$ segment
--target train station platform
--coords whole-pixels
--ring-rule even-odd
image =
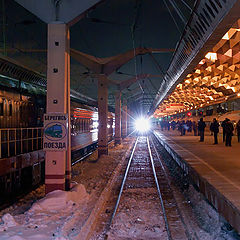
[[[165,148],[182,169],[186,172],[191,179],[198,187],[201,192],[216,209],[239,233],[240,231],[240,154],[240,143],[237,142],[237,137],[233,136],[232,147],[226,147],[223,142],[221,133],[219,136],[219,145],[213,145],[214,140],[212,135],[211,137],[209,133],[206,134],[204,142],[199,142],[199,136],[195,136],[191,133],[181,137],[178,131],[167,131],[155,130],[154,133]]]

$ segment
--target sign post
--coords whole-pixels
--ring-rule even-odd
[[[44,132],[43,149],[47,151],[67,151],[68,133],[68,115],[66,114],[56,113],[52,113],[50,114],[45,114],[44,117]]]

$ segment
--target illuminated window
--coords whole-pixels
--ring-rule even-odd
[[[9,104],[9,116],[12,116],[12,104]]]
[[[4,103],[2,103],[4,102],[0,103],[0,116],[3,116],[4,114]]]

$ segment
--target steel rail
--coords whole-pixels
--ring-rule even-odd
[[[111,224],[116,214],[119,204],[123,190],[126,180],[128,173],[133,157],[138,141],[139,137],[138,136],[134,146],[129,160],[128,163],[124,176],[121,186],[117,201],[115,206],[114,211],[111,217],[110,221],[109,226],[111,226]]]
[[[161,191],[159,185],[156,173],[154,164],[152,155],[150,146],[149,142],[149,138],[147,136],[147,142],[150,158],[153,172],[155,181],[157,188],[158,194],[159,196],[162,209],[165,223],[166,231],[167,229],[168,238],[169,240],[173,240],[173,238],[172,238],[170,230],[168,221],[166,213],[164,204]]]
[[[164,174],[167,181],[168,186],[171,190],[172,189],[171,186],[170,180],[165,167],[163,164],[158,152],[155,145],[153,140],[151,136],[151,138],[152,146],[156,154],[158,160],[160,164]],[[191,235],[184,220],[180,210],[178,206],[179,205],[176,205],[177,211],[185,228],[186,231],[185,232],[189,239],[192,239],[190,235]],[[199,238],[194,230],[194,233],[195,239],[199,239]],[[177,203],[175,196],[173,194],[173,198],[176,203]]]

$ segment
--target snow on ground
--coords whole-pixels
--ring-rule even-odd
[[[87,160],[73,166],[72,171],[73,169],[72,179],[77,185],[69,192],[57,190],[48,194],[43,198],[44,194],[44,186],[39,187],[38,189],[33,191],[27,196],[8,208],[0,211],[0,240],[75,240],[79,240],[78,236],[82,226],[88,218],[103,190],[122,156],[124,155],[131,144],[131,139],[125,141],[122,145],[114,146],[116,147],[110,146],[109,151],[109,156],[101,156],[101,158],[97,160],[97,154],[96,152],[87,159]]]
[[[89,195],[86,191],[84,186],[78,183],[72,190],[68,192],[59,190],[54,191],[46,195],[46,197],[40,200],[33,204],[31,208],[25,213],[20,215],[14,216],[8,213],[2,216],[2,220],[3,224],[0,225],[0,240],[21,240],[54,239],[59,240],[70,239],[66,237],[72,229],[72,225],[75,225],[74,221],[81,215],[82,215],[86,207],[87,202],[89,199]]]

